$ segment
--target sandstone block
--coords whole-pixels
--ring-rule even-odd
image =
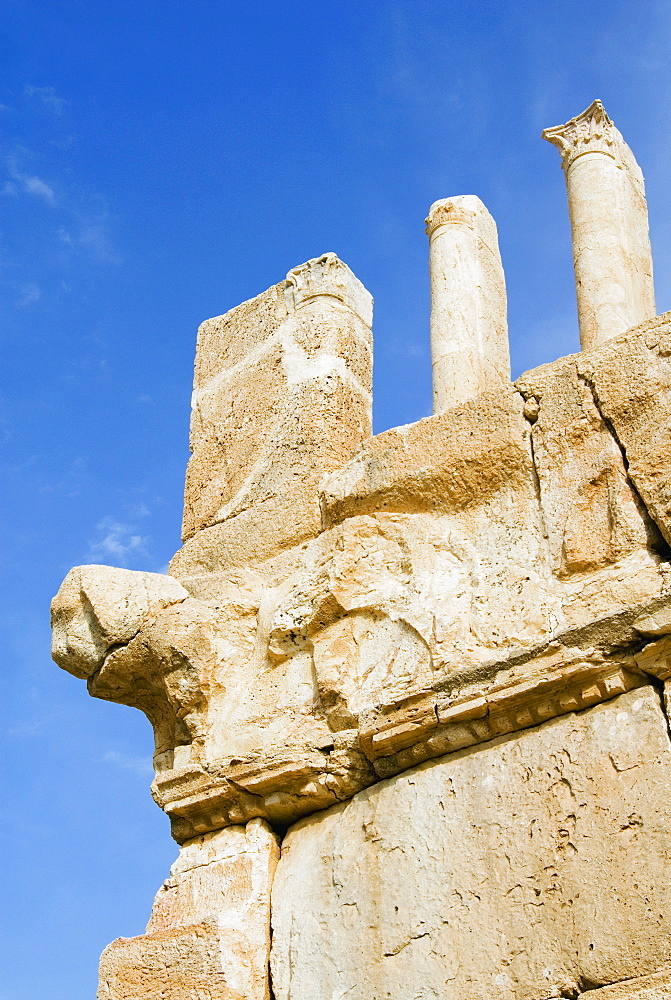
[[[667,598],[664,602],[639,618],[634,623],[635,630],[645,637],[661,636],[671,633],[671,601]]]
[[[526,373],[515,383],[528,401],[533,401],[534,415],[532,438],[534,461],[539,481],[540,501],[554,572],[561,578],[613,564],[637,549],[644,549],[654,537],[654,527],[631,484],[621,451],[605,423],[588,382],[581,378],[581,355],[576,355]]]
[[[590,709],[408,771],[358,794],[351,802],[298,823],[285,838],[273,888],[272,984],[277,1000],[314,1000],[345,995],[353,1000],[405,1000],[409,997],[438,997],[445,1000],[525,1000],[574,995],[588,989],[654,974],[671,963],[671,889],[669,885],[671,761],[668,730],[656,691],[644,687]]]
[[[315,535],[321,529],[317,483],[323,473],[342,464],[371,432],[371,343],[372,299],[348,268],[331,253],[292,270],[285,281],[221,317],[206,321],[199,329],[191,427],[192,456],[187,471],[183,535],[187,543],[202,529],[222,524],[217,537],[217,568],[226,567],[233,558],[239,564],[270,556],[279,549]],[[192,574],[183,564],[189,555],[175,562],[173,572]]]
[[[532,481],[533,469],[528,438],[528,428],[523,417],[523,402],[511,387],[489,389],[471,400],[428,418],[386,431],[365,441],[350,462],[324,478],[322,485],[322,502],[327,523],[331,525],[358,514],[382,512],[456,511],[482,503],[504,487],[528,488]]]
[[[268,961],[270,942],[270,889],[279,854],[278,840],[263,820],[252,820],[246,827],[234,826],[184,844],[166,882],[157,895],[145,935],[115,941],[102,953],[98,1000],[187,1000],[201,996],[211,1000],[270,1000]]]
[[[51,620],[53,633],[52,654],[58,665],[81,678],[87,679],[100,667],[110,647],[129,642],[149,619],[165,608],[189,597],[188,593],[175,578],[161,574],[141,572],[96,565],[76,567],[69,572],[52,603]]]

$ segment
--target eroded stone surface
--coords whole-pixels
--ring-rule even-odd
[[[671,995],[671,968],[648,976],[639,977],[598,989],[586,991],[583,995],[586,1000],[667,1000]]]
[[[184,517],[184,543],[166,576],[90,566],[71,571],[53,603],[54,658],[88,684],[90,694],[144,710],[155,730],[153,793],[184,849],[156,903],[145,935],[112,943],[101,960],[100,1000],[268,1000],[269,890],[278,849],[266,820],[281,831],[314,812],[288,834],[275,892],[275,1000],[547,1000],[590,992],[595,999],[666,997],[669,945],[669,746],[662,701],[671,702],[671,490],[668,471],[671,383],[669,314],[623,334],[628,324],[650,313],[647,225],[639,170],[600,105],[555,133],[567,162],[584,346],[607,343],[528,373],[509,385],[504,284],[493,221],[477,198],[442,199],[431,209],[432,319],[438,414],[370,437],[371,296],[332,253],[295,268],[281,284],[200,327]],[[605,213],[607,225],[590,244],[592,229]],[[595,173],[603,176],[599,198],[592,198]],[[633,239],[618,244],[624,219]]]
[[[143,603],[124,634],[125,641],[102,647],[96,629],[82,630],[81,621],[123,621],[127,606],[122,586],[126,572],[86,566],[87,592],[72,583],[80,577],[74,570],[54,602],[56,655],[70,672],[87,676],[91,695],[141,709],[154,726],[156,779],[151,787],[155,798],[170,816],[175,837],[180,843],[202,833],[262,815],[281,825],[347,797],[376,779],[371,766],[359,749],[357,731],[334,733],[316,703],[311,650],[298,648],[289,658],[270,658],[263,595],[252,587],[230,587],[216,604],[195,600],[172,579],[158,576],[158,595]],[[138,589],[146,598],[148,574],[137,574]],[[163,589],[174,603],[161,598],[161,580],[171,584]],[[274,607],[272,592],[264,597]]]
[[[578,356],[580,375],[591,387],[595,399],[626,459],[628,474],[647,510],[667,541],[671,545],[671,481],[668,458],[671,441],[671,314],[667,313],[606,345],[602,350]]]
[[[620,448],[609,431],[594,400],[590,386],[580,376],[581,356],[576,355],[526,374],[516,383],[527,399],[534,399],[537,411],[532,430],[533,455],[540,486],[540,500],[554,571],[562,577],[612,564],[636,549],[646,547],[650,533],[649,518],[631,487]]]
[[[273,987],[277,1000],[319,1000],[346,996],[355,1000],[429,1000],[538,1000],[656,972],[671,961],[671,890],[669,886],[671,759],[667,726],[656,691],[648,687],[627,693],[616,700],[470,752],[426,764],[359,794],[351,802],[300,822],[285,839],[273,889]]]
[[[321,527],[317,483],[323,473],[342,464],[371,432],[372,298],[353,274],[334,254],[327,254],[291,271],[285,281],[222,316],[206,321],[199,329],[191,425],[192,456],[187,470],[183,533],[186,545],[173,562],[173,574],[193,577],[214,568],[242,565],[269,557],[277,551],[318,533]],[[202,540],[196,536],[203,529],[210,529]],[[217,551],[212,566],[212,549],[211,538]]]
[[[184,844],[167,880],[158,892],[145,935],[117,939],[102,953],[98,1000],[192,1000],[195,996],[215,1000],[269,1000],[270,889],[279,854],[278,839],[262,820],[252,820],[246,827],[234,826]]]
[[[642,639],[662,635],[671,614],[671,581],[666,560],[665,436],[645,432],[663,409],[668,323],[661,319],[602,347],[529,372],[513,387],[494,389],[459,407],[370,439],[346,465],[324,477],[321,495],[323,526],[317,536],[287,550],[279,540],[274,559],[225,571],[217,561],[215,538],[213,560],[180,584],[168,578],[90,567],[71,573],[55,603],[55,656],[67,670],[88,678],[91,694],[142,708],[153,723],[156,739],[154,796],[170,816],[178,840],[260,816],[283,825],[350,796],[378,779],[428,759],[606,700],[638,683],[641,671],[659,677],[659,666],[645,666],[639,655]],[[194,546],[221,527],[216,524],[195,534]],[[271,545],[265,521],[258,533]]]
[[[188,593],[177,580],[169,576],[95,565],[76,567],[69,572],[52,603],[51,620],[53,633],[52,654],[58,665],[82,679],[88,679],[102,664],[109,651],[115,646],[128,643],[148,620],[165,608],[188,598]]]

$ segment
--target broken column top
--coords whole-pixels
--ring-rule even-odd
[[[431,238],[440,226],[452,224],[461,224],[473,229],[477,229],[479,238],[494,252],[499,253],[497,228],[493,218],[484,205],[480,198],[474,195],[461,195],[448,198],[439,199],[432,204],[425,222],[427,235]]]
[[[431,289],[431,343],[433,374],[434,412],[440,412],[468,400],[493,387],[509,381],[510,369],[507,329],[505,280],[499,251],[496,224],[481,199],[473,195],[462,195],[434,201],[426,220],[429,248]]]

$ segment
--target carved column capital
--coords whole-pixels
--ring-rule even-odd
[[[600,100],[595,100],[584,112],[561,125],[544,129],[541,136],[557,147],[561,153],[563,170],[567,170],[576,159],[586,153],[598,152],[603,153],[616,160],[620,159],[619,151],[618,132]]]
[[[469,196],[458,198],[442,199],[432,204],[425,222],[427,236],[431,237],[438,228],[447,224],[460,224],[475,228],[476,209],[470,204]]]
[[[345,263],[340,260],[335,253],[330,252],[312,259],[288,272],[286,278],[285,293],[291,309],[298,308],[307,301],[323,295],[338,299],[355,312],[368,328],[372,327],[373,300],[371,295]]]

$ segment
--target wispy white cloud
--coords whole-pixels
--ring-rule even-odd
[[[103,559],[116,563],[124,567],[135,558],[149,559],[148,547],[150,540],[149,536],[142,535],[135,524],[124,523],[111,516],[101,519],[96,526],[98,536],[90,543],[88,559]]]
[[[33,736],[43,730],[45,726],[54,716],[49,716],[44,718],[34,720],[30,722],[22,723],[7,730],[7,735],[20,737],[29,736]]]
[[[56,205],[56,200],[53,188],[40,178],[36,176],[25,175],[18,173],[12,173],[12,180],[5,181],[1,191],[4,195],[16,196],[22,192],[40,197],[52,205]]]
[[[55,197],[53,189],[45,182],[40,178],[36,176],[24,176],[19,178],[26,192],[43,198],[51,204],[55,204]]]
[[[11,199],[20,204],[6,207],[9,212],[22,210],[21,224],[16,229],[17,233],[30,232],[39,238],[32,240],[30,254],[23,259],[20,266],[30,268],[25,280],[32,278],[36,268],[44,265],[65,268],[73,275],[90,262],[116,266],[123,264],[123,258],[116,247],[113,235],[114,223],[106,198],[71,179],[76,175],[71,154],[53,155],[53,144],[65,152],[74,144],[68,104],[51,86],[27,85],[13,115],[13,136],[7,154],[0,159],[0,198]],[[42,301],[48,301],[51,290],[46,279],[42,284]],[[35,210],[30,212],[27,201],[33,202]],[[48,214],[43,211],[44,204],[52,210]]]
[[[53,188],[40,177],[22,171],[19,166],[19,152],[16,152],[7,158],[8,172],[11,180],[6,182],[3,188],[3,194],[17,195],[23,192],[43,199],[53,206],[57,203]],[[25,149],[20,151],[25,154]]]
[[[41,296],[41,288],[34,282],[26,282],[19,287],[19,297],[16,304],[20,307],[24,307],[38,301]]]
[[[117,264],[122,263],[122,258],[115,250],[109,233],[108,212],[102,208],[98,213],[87,216],[83,215],[76,219],[71,225],[62,227],[58,230],[58,237],[61,242],[73,250],[79,250],[90,255],[101,262]]]
[[[38,100],[52,113],[57,116],[62,115],[64,107],[66,103],[65,99],[58,97],[53,87],[49,86],[42,87],[26,86],[24,92],[27,97],[34,97]]]
[[[142,501],[132,503],[128,503],[127,512],[130,517],[136,519],[149,517],[151,513],[150,508]]]
[[[114,751],[109,751],[102,757],[103,761],[111,763],[124,769],[132,771],[139,775],[146,776],[152,776],[153,772],[152,757],[142,757],[125,754]]]

